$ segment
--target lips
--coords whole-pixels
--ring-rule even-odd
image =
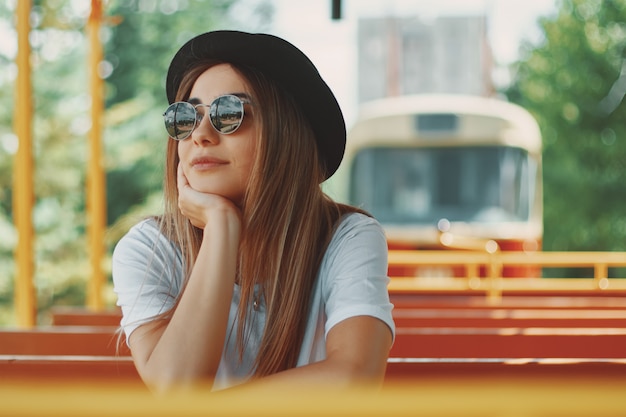
[[[222,166],[226,165],[228,162],[224,160],[217,158],[204,156],[202,157],[197,157],[191,160],[191,164],[192,168],[199,170],[204,170]]]

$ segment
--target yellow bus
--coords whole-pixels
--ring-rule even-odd
[[[543,229],[541,135],[537,122],[529,112],[517,105],[494,98],[454,95],[416,95],[381,99],[363,105],[356,121],[348,133],[346,152],[342,165],[326,187],[327,192],[339,200],[362,207],[374,215],[385,228],[390,249],[460,249],[494,251],[535,251],[541,248]],[[505,276],[538,275],[538,271],[510,271],[504,271]],[[401,271],[389,271],[394,276]]]

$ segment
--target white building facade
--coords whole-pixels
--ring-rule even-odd
[[[493,61],[487,38],[486,16],[470,16],[468,17],[441,17],[431,20],[424,20],[417,18],[371,18],[359,20],[358,35],[359,48],[358,55],[359,81],[358,87],[359,103],[385,97],[424,93],[449,93],[488,96],[495,95],[491,74],[493,67]]]

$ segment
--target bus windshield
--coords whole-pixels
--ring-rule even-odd
[[[377,147],[363,149],[356,154],[351,171],[350,202],[370,212],[383,224],[434,224],[444,218],[452,222],[489,223],[527,221],[529,217],[537,170],[536,164],[524,149],[501,146],[461,147]]]

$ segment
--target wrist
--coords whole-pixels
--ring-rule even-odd
[[[218,207],[213,207],[211,211],[207,216],[207,220],[204,226],[204,237],[208,234],[214,236],[222,230],[230,235],[238,238],[241,227],[241,215],[239,209],[232,204],[225,204]]]

